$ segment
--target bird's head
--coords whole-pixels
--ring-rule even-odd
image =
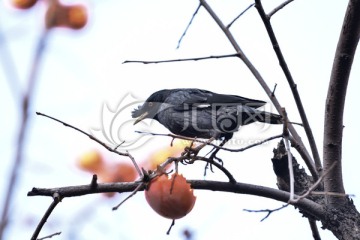
[[[152,94],[145,102],[145,103],[132,111],[132,116],[133,118],[137,118],[134,123],[134,125],[146,118],[152,119],[156,119],[158,113],[161,109],[161,107],[164,103],[165,100],[168,95],[168,91],[166,90],[162,90]]]

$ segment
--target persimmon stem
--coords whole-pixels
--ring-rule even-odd
[[[165,233],[168,235],[169,235],[172,228],[175,224],[175,219],[173,219],[171,224],[167,232]]]

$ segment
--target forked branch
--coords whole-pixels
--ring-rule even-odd
[[[278,42],[270,22],[270,18],[265,12],[262,5],[261,0],[255,0],[255,5],[264,24],[279,62],[280,65],[289,84],[291,90],[296,104],[307,136],[311,149],[317,171],[321,174],[322,167],[319,154],[317,148],[315,140],[311,129],[301,100],[300,95],[297,89],[297,86],[294,81],[281,50]]]
[[[188,181],[193,189],[209,190],[223,192],[228,192],[240,194],[246,194],[264,197],[280,201],[286,203],[288,202],[290,196],[288,192],[263,186],[243,183],[238,182],[236,183],[215,181],[203,180],[188,180]],[[54,193],[58,193],[62,198],[79,196],[103,192],[117,192],[121,193],[134,191],[142,182],[133,182],[123,183],[117,182],[119,183],[99,183],[96,188],[91,188],[90,185],[84,185],[55,188],[33,188],[28,194],[28,196],[53,196]],[[322,218],[324,214],[324,210],[322,206],[308,199],[302,199],[298,202],[293,204],[295,206],[306,212],[315,218],[318,219]],[[141,188],[138,190],[141,191],[145,189]]]
[[[281,113],[282,107],[273,93],[261,75],[255,67],[243,52],[232,34],[229,29],[225,26],[217,15],[205,0],[200,0],[201,5],[205,8],[224,33],[232,45],[239,56],[239,57],[244,63],[248,68],[257,80],[271,100],[278,112]],[[314,163],[311,156],[308,153],[305,147],[302,147],[303,150],[306,156],[304,159],[305,162],[314,179],[318,179],[318,172],[315,167]],[[288,128],[291,134],[298,144],[304,146],[304,145],[301,139],[293,125],[289,121]]]
[[[117,150],[117,146],[116,148],[113,148],[109,146],[105,143],[101,141],[95,137],[84,131],[74,126],[56,118],[40,112],[36,112],[37,115],[45,117],[60,123],[67,127],[71,128],[87,136],[92,140],[96,142],[101,145],[109,151],[117,154],[121,156],[125,156],[129,158],[131,160],[139,175],[140,176],[142,176],[142,172],[139,167],[135,160],[129,152],[124,153]]]

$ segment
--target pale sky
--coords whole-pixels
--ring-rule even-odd
[[[31,118],[24,164],[21,169],[11,212],[11,223],[5,239],[25,239],[30,237],[51,199],[43,197],[27,197],[26,193],[33,187],[57,187],[90,183],[91,175],[77,170],[75,162],[79,155],[91,149],[99,149],[110,159],[119,159],[85,136],[59,124],[34,115],[36,110],[56,117],[87,131],[99,127],[106,116],[101,113],[105,103],[114,112],[122,103],[122,99],[130,93],[136,100],[145,100],[152,92],[166,88],[193,87],[268,101],[266,94],[240,60],[231,58],[203,61],[146,65],[140,64],[121,64],[126,60],[160,60],[230,54],[235,52],[224,35],[204,9],[200,10],[183,40],[180,49],[176,49],[177,43],[199,2],[192,0],[181,1],[147,0],[129,1],[106,0],[102,1],[85,1],[90,11],[90,21],[86,28],[77,32],[59,29],[52,32],[39,74],[34,101],[31,107]],[[194,239],[254,239],[275,238],[279,240],[296,239],[311,239],[311,233],[307,220],[291,207],[272,214],[267,220],[260,222],[264,215],[259,213],[246,213],[243,209],[270,209],[280,207],[282,203],[257,197],[217,192],[195,191],[197,201],[193,210],[189,215],[177,221],[169,237],[165,233],[172,222],[159,216],[146,204],[142,191],[127,202],[115,213],[110,209],[125,197],[125,193],[111,200],[97,195],[65,199],[54,211],[40,236],[62,231],[62,235],[54,239],[178,239],[184,239],[180,233],[185,229],[190,229],[194,234]],[[308,0],[296,0],[272,17],[272,23],[283,53],[297,85],[321,154],[322,150],[324,106],[333,58],[346,6],[346,1]],[[24,88],[31,63],[31,58],[43,24],[44,4],[39,4],[27,12],[13,10],[3,1],[0,6],[0,30],[5,36],[20,78],[18,84],[6,78],[4,67],[0,64],[0,108],[3,112],[0,128],[2,135],[0,139],[1,152],[0,173],[4,180],[0,182],[0,188],[4,194],[11,161],[16,150],[15,141],[19,122],[18,107],[11,92],[9,83]],[[244,52],[258,69],[271,88],[277,83],[276,94],[280,102],[286,109],[290,118],[295,121],[300,119],[287,83],[281,71],[262,22],[256,10],[252,8],[230,28]],[[354,120],[358,115],[354,109],[359,100],[359,54],[356,55],[348,90],[344,121],[343,163],[346,192],[360,197],[358,164],[354,147],[358,145],[359,124]],[[234,175],[238,181],[276,188],[276,180],[271,164],[272,150],[278,142],[273,141],[265,145],[242,153],[220,153],[225,165]],[[226,25],[253,2],[249,1],[208,1]],[[281,126],[261,127],[255,125],[242,128],[235,136],[245,144],[281,133]],[[170,139],[160,137],[152,140],[152,144],[147,144],[131,151],[139,162],[157,150],[170,144]],[[203,163],[180,167],[180,171],[189,179],[203,179]],[[269,11],[283,1],[263,0],[264,8]],[[136,137],[134,131],[139,130],[139,126],[126,126],[127,139]],[[206,179],[226,180],[219,171],[208,175]],[[150,131],[167,133],[166,129],[153,122]],[[322,239],[335,239],[331,232],[321,230],[318,224]],[[129,120],[131,110],[127,107],[119,119]],[[297,129],[307,144],[302,128]],[[276,111],[269,103],[266,110]],[[355,197],[354,202],[359,207],[359,200]],[[3,45],[0,45],[0,53],[3,54]],[[0,197],[0,207],[4,197]]]

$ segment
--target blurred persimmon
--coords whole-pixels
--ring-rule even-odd
[[[120,162],[113,165],[111,171],[111,181],[114,182],[130,182],[135,181],[138,176],[138,172],[137,174],[135,167],[132,164],[124,162]]]
[[[88,19],[88,15],[86,7],[82,5],[73,5],[68,7],[68,16],[67,18],[68,22],[68,26],[73,29],[80,29],[84,27],[87,23]]]
[[[23,9],[28,9],[35,5],[37,1],[38,0],[11,0],[11,5],[15,7],[16,8],[21,9],[25,10]]]
[[[77,166],[81,169],[89,172],[98,174],[98,173],[102,172],[105,166],[104,160],[101,154],[96,150],[93,150],[89,151],[80,156],[77,161]]]
[[[88,18],[88,13],[87,8],[83,5],[79,4],[66,6],[62,4],[58,1],[54,0],[50,5],[47,10],[45,17],[45,24],[48,29],[56,27],[61,27],[73,29],[77,30],[83,28],[87,24]]]

